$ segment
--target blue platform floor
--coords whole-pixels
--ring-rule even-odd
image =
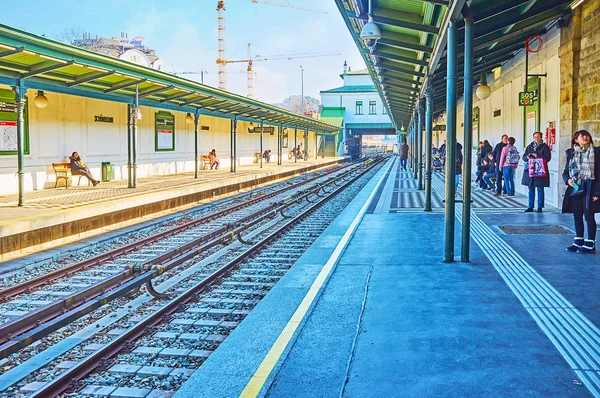
[[[175,397],[232,397],[241,396],[296,397],[572,397],[600,396],[600,298],[598,292],[600,277],[600,255],[577,255],[563,250],[572,240],[572,218],[552,208],[543,213],[523,213],[522,197],[515,200],[494,197],[486,193],[474,193],[470,263],[443,263],[444,215],[439,207],[430,213],[419,212],[412,204],[420,202],[420,192],[399,198],[398,191],[414,183],[409,173],[398,170],[398,162],[391,159],[270,293],[211,356]],[[334,264],[303,317],[298,321],[298,313],[321,271]],[[438,199],[443,197],[443,176],[435,175],[433,187]],[[506,227],[537,227],[534,233],[513,234]],[[355,220],[357,226],[346,245],[344,236]],[[457,222],[455,242],[459,254],[461,224]],[[551,225],[563,234],[548,234]],[[291,325],[294,333],[284,338]],[[341,244],[344,252],[335,257]]]

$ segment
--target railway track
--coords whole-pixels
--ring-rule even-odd
[[[123,305],[125,297],[143,285],[158,298],[167,298],[161,294],[155,291],[150,281],[154,279],[168,285],[169,283],[164,281],[164,275],[173,269],[182,277],[193,277],[194,273],[193,266],[188,269],[179,266],[192,262],[204,263],[205,267],[199,272],[204,273],[216,266],[217,262],[212,263],[208,262],[215,254],[221,252],[221,256],[232,256],[225,244],[230,243],[235,237],[239,239],[238,246],[244,246],[249,243],[240,234],[245,234],[249,236],[265,234],[268,229],[274,227],[270,224],[280,224],[290,215],[286,214],[297,207],[315,206],[309,203],[325,195],[328,190],[339,192],[340,188],[335,188],[336,183],[341,183],[344,187],[349,183],[338,182],[347,179],[355,180],[358,173],[357,169],[363,169],[367,167],[355,165],[348,170],[340,171],[335,183],[331,182],[326,186],[320,181],[311,188],[303,190],[288,197],[286,201],[275,201],[268,206],[229,223],[203,235],[192,242],[187,242],[188,248],[179,250],[171,255],[163,258],[165,260],[159,268],[155,264],[145,269],[137,267],[130,267],[125,271],[118,272],[119,278],[126,274],[132,277],[129,281],[117,285],[111,290],[95,298],[83,300],[84,304],[34,328],[29,334],[20,335],[20,339],[9,339],[15,352],[21,348],[20,344],[28,343],[58,330],[59,335],[65,328],[83,316],[104,306],[113,300],[113,309]],[[245,283],[252,283],[253,279],[275,279],[282,271],[263,269],[253,271],[249,269],[250,275],[241,274],[245,278],[250,278]],[[151,296],[138,294],[138,298],[146,303],[153,301]],[[179,292],[186,288],[191,282],[180,279]],[[236,320],[224,321],[229,322],[222,325],[226,329],[234,327]],[[133,324],[127,320],[123,320],[118,326],[128,327]],[[80,349],[79,355],[83,357],[87,353],[87,349]],[[132,310],[139,310],[138,304],[128,305]],[[256,298],[243,298],[241,302],[248,303]],[[291,248],[292,252],[299,253],[305,249]],[[8,374],[0,376],[0,390],[3,385],[2,378]],[[204,258],[198,259],[199,253],[204,253]],[[294,239],[299,242],[305,237],[298,237]],[[111,312],[105,310],[102,315]],[[200,356],[197,360],[202,360],[205,358]],[[274,216],[280,220],[273,221]],[[287,257],[292,258],[291,254],[286,254]],[[245,315],[242,311],[238,316]],[[176,275],[170,279],[177,279]],[[205,286],[209,282],[203,281]],[[141,311],[150,311],[146,308]],[[109,334],[102,337],[113,336]],[[214,279],[209,281],[214,284]],[[188,276],[184,275],[187,270]],[[241,299],[230,299],[236,301]],[[219,264],[224,260],[220,259]],[[288,195],[291,190],[287,190]],[[38,334],[43,330],[43,334]],[[47,396],[43,394],[37,396]],[[284,260],[281,264],[285,264]]]
[[[319,175],[253,198],[177,226],[108,252],[35,278],[0,291],[0,299],[16,298],[7,304],[13,314],[20,314],[16,318],[0,324],[0,359],[4,358],[113,300],[121,296],[124,292],[134,290],[145,284],[150,292],[156,294],[152,288],[150,280],[184,261],[183,254],[194,255],[217,245],[231,234],[238,234],[255,224],[250,221],[287,205],[276,200],[285,197],[287,201],[301,198],[321,188],[318,182],[329,175]],[[352,172],[357,165],[353,165],[347,170],[335,170],[330,174],[344,176]],[[15,305],[21,304],[26,308],[33,305],[34,309],[15,311]],[[305,192],[302,188],[311,181],[317,183]],[[265,206],[264,201],[273,200],[270,204]],[[103,299],[90,301],[99,296]],[[116,287],[120,288],[107,294]]]

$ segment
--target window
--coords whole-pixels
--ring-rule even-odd
[[[355,114],[358,115],[362,115],[363,113],[363,102],[361,101],[356,101],[356,110]]]
[[[377,114],[376,107],[376,101],[369,101],[369,115],[373,115]]]
[[[387,110],[384,104],[383,108],[383,112],[382,112],[384,115],[387,114]]]

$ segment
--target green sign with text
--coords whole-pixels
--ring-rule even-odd
[[[531,91],[526,91],[528,92],[520,92],[519,95],[519,106],[530,106],[534,104],[535,102],[535,92]]]

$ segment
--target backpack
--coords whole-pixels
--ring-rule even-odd
[[[510,164],[518,164],[520,160],[520,155],[517,149],[513,146],[509,147],[508,152],[506,158],[506,162]]]

